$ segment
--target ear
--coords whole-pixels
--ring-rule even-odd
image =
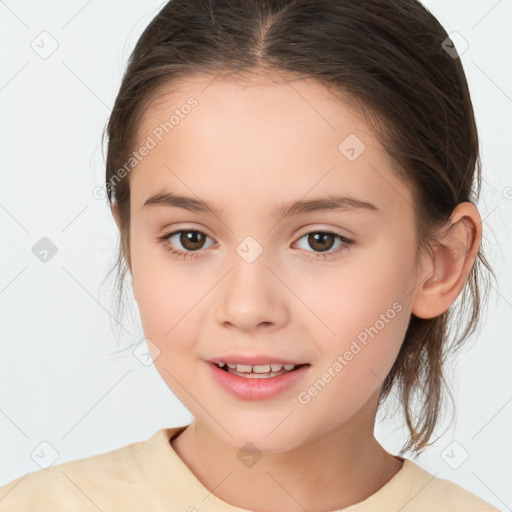
[[[453,210],[448,227],[444,229],[439,237],[440,243],[433,248],[433,254],[423,259],[419,283],[415,289],[411,312],[417,317],[426,319],[438,316],[445,312],[455,300],[462,290],[465,284],[472,267],[480,246],[482,234],[481,220],[478,210],[472,203],[466,202],[460,204]]]

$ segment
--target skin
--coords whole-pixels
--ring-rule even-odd
[[[410,188],[393,173],[389,158],[363,119],[316,81],[306,78],[285,84],[261,72],[241,80],[195,75],[169,86],[144,114],[138,134],[141,141],[193,95],[199,103],[129,174],[131,193],[130,252],[133,289],[145,334],[158,349],[152,348],[155,365],[168,386],[193,415],[195,420],[171,445],[201,482],[219,498],[235,506],[260,511],[336,510],[363,501],[387,483],[402,468],[402,462],[380,446],[373,434],[379,388],[396,359],[412,313],[426,319],[443,313],[462,290],[480,243],[482,222],[474,205],[462,202],[453,212],[451,228],[431,255],[417,258],[413,224],[415,212]],[[234,351],[252,354],[264,353],[309,363],[308,373],[294,388],[268,400],[246,401],[228,394],[213,381],[206,360]],[[374,324],[396,302],[402,308],[326,386],[306,404],[298,402],[298,394],[308,389],[365,328]],[[272,216],[272,209],[285,202],[328,196],[335,191],[375,204],[379,211],[356,210],[308,212],[284,218]],[[161,206],[143,207],[145,200],[162,189],[208,201],[223,209],[222,216]],[[167,251],[158,237],[180,229],[200,231],[208,236],[194,258],[181,259]],[[328,229],[355,241],[328,260],[317,256],[322,252],[303,235]],[[260,256],[249,265],[235,249],[249,235],[264,249]],[[337,147],[350,134],[355,134],[367,148],[352,162]],[[236,454],[249,441],[263,454],[255,465],[246,468]],[[336,236],[326,246],[328,252],[334,252],[344,244]],[[193,252],[190,246],[181,245],[179,235],[173,238],[176,249]],[[112,211],[119,225],[116,206]]]

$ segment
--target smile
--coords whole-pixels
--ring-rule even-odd
[[[232,374],[248,378],[270,378],[278,376],[295,369],[300,365],[291,364],[273,363],[258,365],[253,365],[233,363],[218,362],[217,365],[225,371]]]
[[[211,362],[207,365],[211,368],[213,379],[223,390],[240,399],[247,400],[261,400],[275,397],[287,390],[294,388],[310,369],[310,364],[302,364],[296,365],[276,363],[257,365],[241,365],[233,363]],[[279,367],[277,371],[273,370]]]

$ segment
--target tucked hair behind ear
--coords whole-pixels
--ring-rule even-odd
[[[119,181],[115,179],[134,147],[141,115],[163,86],[198,72],[202,73],[239,75],[260,68],[288,75],[312,77],[339,94],[364,116],[391,158],[396,172],[411,188],[414,194],[416,215],[415,223],[418,250],[428,250],[435,241],[435,230],[446,223],[457,203],[477,201],[480,192],[481,168],[477,130],[468,86],[460,59],[444,50],[448,35],[434,16],[417,0],[172,0],[165,5],[144,31],[132,53],[107,126],[108,148],[106,163],[106,182],[109,204],[116,203],[120,214],[120,246],[115,268],[121,298],[124,278],[130,263],[130,195],[129,176]],[[401,351],[381,387],[379,406],[395,388],[399,394],[410,436],[402,451],[413,450],[420,453],[428,444],[439,418],[447,388],[443,372],[445,359],[463,344],[475,330],[480,316],[482,269],[494,275],[481,247],[462,294],[447,312],[433,319],[421,319],[412,315]],[[415,401],[418,413],[412,414]]]

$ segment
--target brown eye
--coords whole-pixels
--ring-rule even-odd
[[[179,230],[159,237],[158,241],[164,245],[165,249],[174,255],[184,259],[188,259],[198,257],[202,255],[206,240],[211,237],[200,231],[194,230]],[[314,231],[304,235],[298,240],[307,239],[307,244],[313,251],[307,250],[307,252],[313,252],[314,257],[323,259],[328,258],[332,258],[354,245],[354,241],[334,232],[326,231]],[[340,241],[340,245],[335,247],[336,238]],[[334,246],[335,250],[331,250]]]
[[[164,248],[172,254],[184,259],[197,257],[201,255],[201,251],[204,247],[206,239],[210,238],[206,234],[196,230],[181,230],[159,236],[158,241],[163,244]]]
[[[355,242],[337,233],[328,231],[315,231],[304,234],[297,243],[301,249],[305,249],[307,252],[312,253],[314,258],[321,259],[333,258],[355,244]],[[308,247],[300,247],[301,242],[303,239]],[[339,245],[335,245],[337,238],[339,241]]]
[[[334,245],[335,239],[337,235],[331,233],[321,232],[317,232],[308,234],[308,244],[314,249],[322,252],[330,249]]]
[[[180,231],[179,241],[186,250],[194,251],[202,248],[207,237],[202,233],[198,231]]]

